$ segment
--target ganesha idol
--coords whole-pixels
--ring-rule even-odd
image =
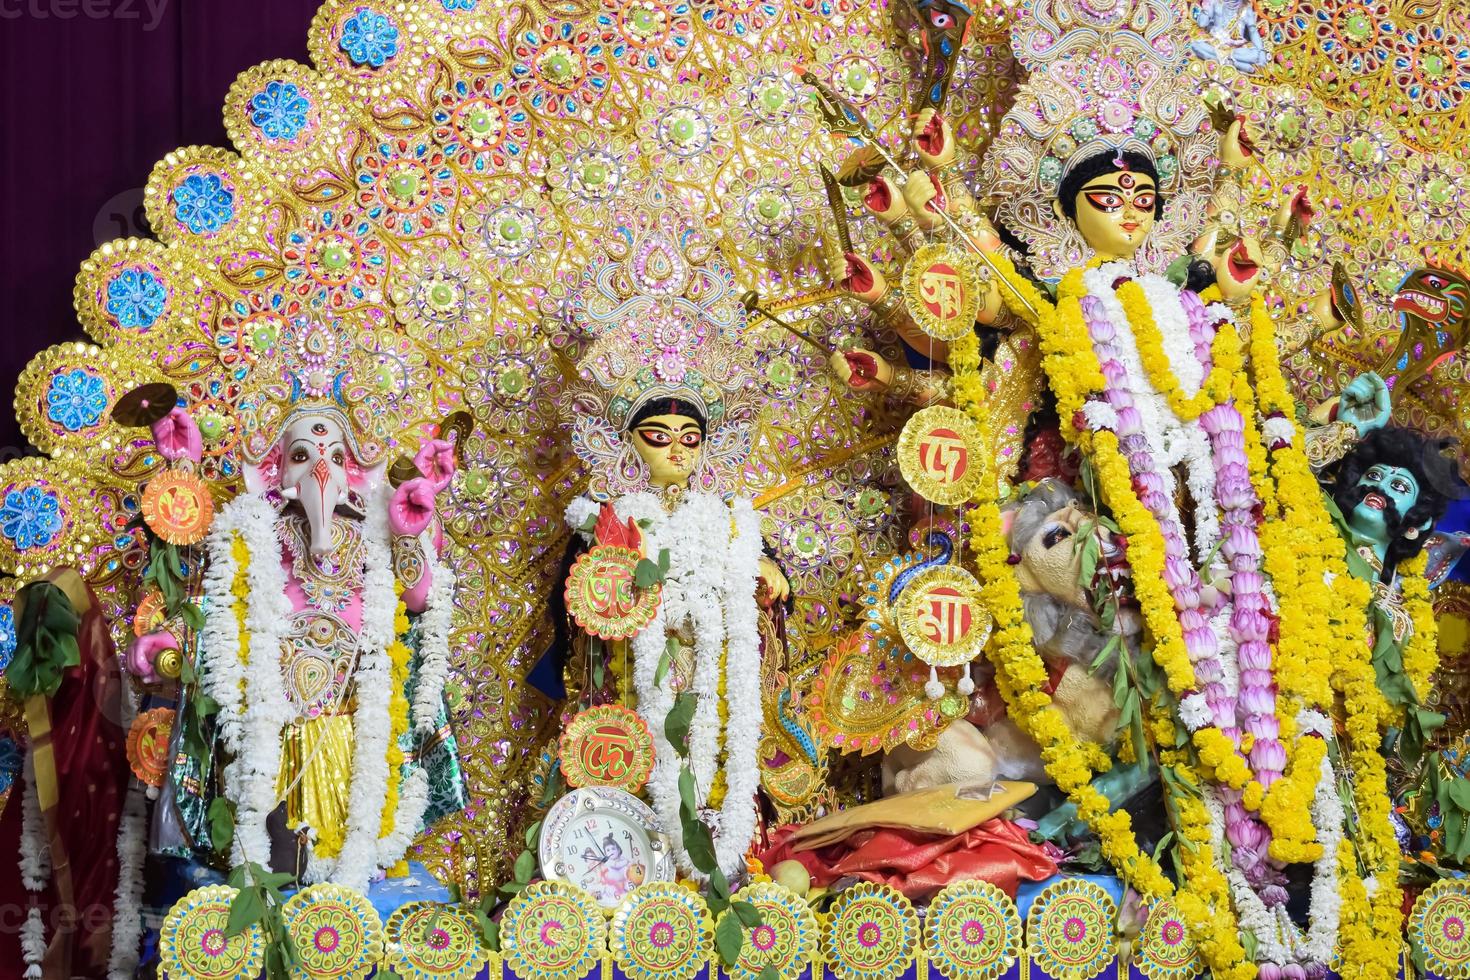
[[[278,437],[259,431],[245,443],[247,491],[222,508],[205,542],[203,623],[183,699],[211,698],[217,706],[196,742],[181,741],[152,832],[154,850],[203,858],[228,846],[211,838],[221,797],[234,814],[228,864],[252,863],[294,873],[304,881],[328,881],[364,889],[377,874],[398,867],[415,836],[434,819],[463,806],[463,787],[442,701],[454,576],[437,558],[443,535],[436,516],[436,496],[448,485],[456,469],[454,446],[442,440],[428,440],[412,462],[416,475],[391,487],[378,453],[361,446],[349,415],[336,401],[297,402],[280,420]],[[181,408],[152,427],[160,452],[176,465],[200,458],[199,428]],[[157,683],[160,653],[184,648],[173,633],[158,631],[142,636],[127,653],[128,668],[146,683]]]

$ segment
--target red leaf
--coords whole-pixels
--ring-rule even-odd
[[[634,519],[630,518],[624,523],[620,522],[611,503],[603,503],[594,530],[595,537],[598,544],[620,546],[630,548],[636,551],[641,551],[641,532]]]

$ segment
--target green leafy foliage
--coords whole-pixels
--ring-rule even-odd
[[[5,676],[13,693],[21,699],[37,696],[52,697],[59,688],[64,671],[80,662],[77,639],[80,617],[63,591],[49,582],[37,581],[26,586],[18,597],[24,605],[16,630],[17,645]]]
[[[240,935],[254,925],[259,925],[265,942],[265,976],[270,980],[287,980],[300,963],[298,954],[280,913],[285,900],[281,889],[295,881],[293,874],[268,872],[260,865],[252,862],[237,866],[231,871],[228,882],[238,893],[231,906],[225,934],[228,939]]]
[[[688,691],[677,694],[674,704],[665,720],[665,736],[681,756],[687,751],[687,745],[694,712],[697,705],[697,695]]]
[[[669,553],[667,549],[661,549],[656,561],[646,558],[640,560],[635,568],[634,575],[634,585],[641,589],[649,588],[656,584],[660,584],[666,579],[670,564]]]

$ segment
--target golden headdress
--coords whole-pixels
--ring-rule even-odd
[[[574,452],[592,471],[589,493],[598,500],[647,488],[647,473],[625,434],[629,422],[642,407],[657,399],[678,399],[696,406],[706,422],[706,444],[694,480],[698,489],[729,495],[737,488],[739,469],[750,453],[754,412],[753,381],[743,338],[748,322],[732,274],[700,236],[694,223],[679,213],[655,189],[639,204],[617,212],[599,257],[588,263],[574,288],[552,291],[543,306],[548,336],[576,362],[577,375],[566,421]]]
[[[1138,256],[1141,266],[1161,266],[1181,252],[1203,222],[1213,176],[1210,160],[1217,145],[1206,109],[1187,70],[1187,37],[1177,5],[1169,0],[1029,0],[1011,31],[1014,54],[1029,73],[985,158],[984,184],[999,203],[998,220],[1029,246],[1034,269],[1049,279],[1087,261],[1086,247],[1068,221],[1056,215],[1052,206],[1064,177],[1074,166],[1101,152],[1138,152],[1153,161],[1166,202],[1163,218]]]
[[[246,462],[257,463],[270,453],[292,416],[305,412],[331,415],[337,419],[358,462],[367,467],[382,461],[398,433],[400,395],[412,382],[412,367],[383,347],[372,324],[360,323],[320,310],[279,321],[248,378],[240,404],[241,448]]]

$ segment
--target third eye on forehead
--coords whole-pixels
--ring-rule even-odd
[[[1124,188],[1121,181],[1121,174],[1101,176],[1089,182],[1082,188],[1082,192],[1127,190],[1133,193],[1146,192],[1155,190],[1155,181],[1146,175],[1134,175],[1132,185]]]

